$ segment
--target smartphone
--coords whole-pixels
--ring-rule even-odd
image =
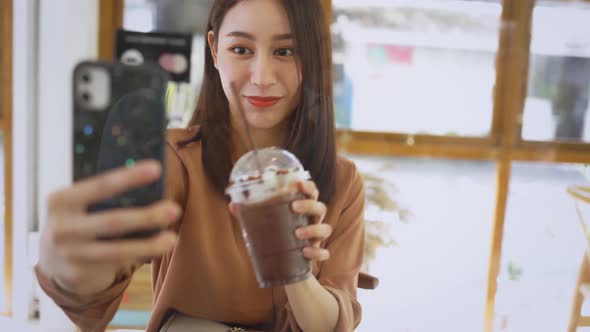
[[[146,159],[158,160],[165,171],[165,161],[164,152],[166,122],[165,101],[168,76],[163,69],[154,64],[131,65],[94,61],[87,61],[77,64],[73,74],[73,178],[74,182],[120,167],[131,167],[139,161]],[[156,182],[124,193],[93,205],[88,208],[91,212],[117,208],[146,206],[162,199],[164,190],[164,174]],[[162,230],[155,229],[125,235],[124,238],[148,237]]]

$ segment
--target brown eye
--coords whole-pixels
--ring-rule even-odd
[[[252,52],[248,49],[244,47],[234,47],[230,50],[236,54],[241,55],[251,54]]]
[[[275,51],[275,55],[282,56],[293,56],[295,52],[294,51],[293,49],[286,48],[282,48]]]

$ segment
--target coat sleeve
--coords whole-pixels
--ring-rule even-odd
[[[337,218],[337,222],[332,234],[324,246],[330,251],[330,259],[320,264],[318,279],[319,283],[336,298],[339,306],[339,317],[334,331],[339,332],[353,331],[360,323],[361,317],[361,306],[357,300],[358,275],[362,266],[364,255],[365,230],[364,216],[365,194],[362,177],[353,165],[352,170],[349,174],[351,181],[348,187],[344,204]],[[298,332],[302,330],[298,325],[288,303],[286,303],[286,321],[282,325],[281,331],[289,331]]]

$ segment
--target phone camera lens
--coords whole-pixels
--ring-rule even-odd
[[[89,103],[91,101],[91,97],[90,93],[86,92],[83,92],[81,95],[82,100],[87,103]]]
[[[82,81],[85,83],[89,83],[91,81],[91,77],[89,73],[83,73],[81,77]]]

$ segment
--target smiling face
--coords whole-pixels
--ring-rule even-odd
[[[207,35],[214,61],[220,77],[224,92],[228,99],[233,124],[241,123],[240,115],[237,107],[238,103],[243,107],[249,124],[254,129],[272,129],[286,125],[290,115],[295,109],[299,101],[301,74],[295,43],[286,11],[278,0],[249,0],[241,1],[226,13],[217,37],[212,31]],[[232,83],[236,90],[234,95],[231,87]]]
[[[328,203],[334,192],[336,153],[334,120],[332,43],[329,24],[321,0],[214,0],[209,15],[207,26],[208,35],[203,72],[203,78],[195,111],[188,125],[199,131],[189,142],[201,141],[203,166],[208,178],[220,194],[224,194],[234,161],[252,147],[248,142],[249,135],[254,139],[257,147],[281,146],[293,153],[310,173],[320,189],[320,200]],[[236,105],[244,106],[251,131],[248,135]],[[231,86],[236,86],[236,97],[232,97]],[[272,98],[255,98],[259,96]]]

